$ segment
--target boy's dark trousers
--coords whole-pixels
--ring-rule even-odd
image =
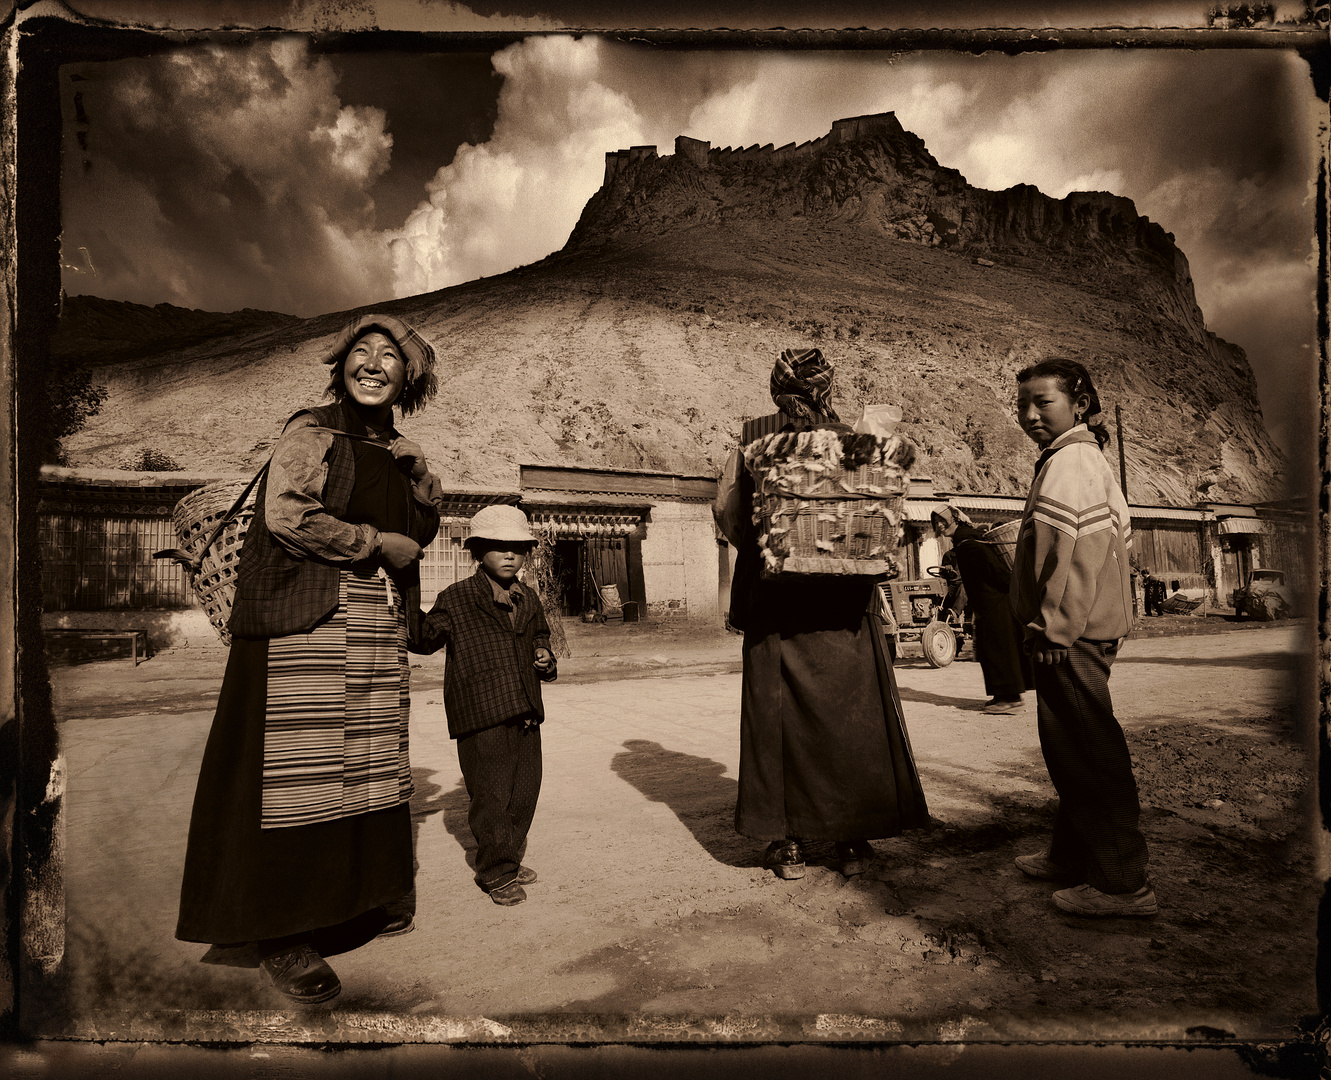
[[[537,804],[542,776],[540,725],[525,726],[521,718],[457,738],[458,760],[470,799],[469,824],[477,843],[475,878],[486,892],[504,886],[515,878],[525,852],[528,833]]]
[[[1130,757],[1123,731],[1114,715],[1108,687],[1109,668],[1117,653],[1119,643],[1078,640],[1069,648],[1067,659],[1057,664],[1033,664],[1038,705],[1038,729],[1042,753],[1059,799],[1050,854],[1051,860],[1082,872],[1084,881],[1104,893],[1130,893],[1145,885],[1147,846],[1138,825],[1140,807]]]

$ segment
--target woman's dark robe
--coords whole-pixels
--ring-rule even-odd
[[[910,748],[881,620],[870,613],[875,584],[872,578],[793,576],[762,579],[756,529],[747,514],[732,586],[730,623],[744,632],[739,789],[735,820],[736,831],[756,839],[847,840],[883,838],[929,824],[928,812]],[[741,479],[741,500],[751,507],[754,481],[746,472]]]
[[[972,611],[975,635],[975,655],[982,668],[986,693],[1001,700],[1015,700],[1034,686],[1031,661],[1022,648],[1022,629],[1012,611],[1009,596],[1010,572],[995,547],[985,542],[980,532],[972,526],[961,524],[951,538],[958,567]]]
[[[235,637],[201,767],[192,811],[176,938],[226,945],[271,939],[341,924],[366,911],[406,896],[413,888],[414,860],[408,803],[315,824],[269,829],[260,828],[269,640]],[[385,449],[354,442],[355,484],[344,520],[371,524],[382,531],[403,532],[408,529],[407,483]]]

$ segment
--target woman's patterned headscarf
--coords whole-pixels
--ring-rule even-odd
[[[839,421],[839,417],[831,405],[831,389],[833,378],[833,368],[823,357],[819,349],[788,349],[781,352],[771,373],[770,386],[772,398],[777,407],[789,417],[809,422]]]

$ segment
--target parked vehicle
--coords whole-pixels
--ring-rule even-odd
[[[918,644],[926,661],[933,667],[940,668],[951,663],[961,650],[969,633],[962,611],[955,608],[943,609],[949,588],[943,567],[930,567],[926,572],[931,576],[924,579],[881,582],[878,587],[883,600],[883,613],[891,654],[895,657],[902,655],[902,646]]]
[[[1265,621],[1288,617],[1293,606],[1293,596],[1286,583],[1284,571],[1272,569],[1256,569],[1250,572],[1246,583],[1232,593],[1232,605],[1238,619],[1250,618]]]

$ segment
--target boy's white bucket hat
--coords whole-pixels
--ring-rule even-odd
[[[535,542],[537,538],[531,531],[526,515],[518,507],[507,505],[492,505],[484,508],[471,518],[469,540],[492,540],[516,542]]]

